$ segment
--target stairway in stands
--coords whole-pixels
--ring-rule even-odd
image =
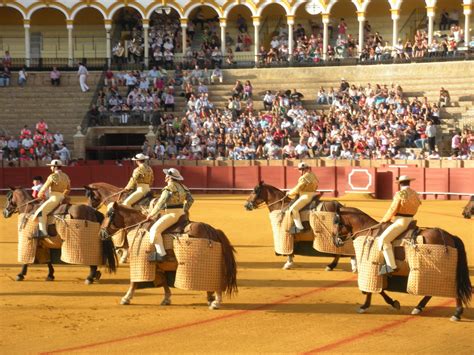
[[[90,105],[100,74],[91,74],[88,79],[88,84],[92,90],[86,93],[81,93],[76,73],[62,73],[60,88],[51,86],[48,73],[29,73],[28,84],[22,88],[16,84],[17,76],[13,75],[11,87],[0,87],[0,131],[10,135],[18,136],[22,127],[27,124],[32,131],[36,123],[42,118],[46,121],[51,132],[60,131],[64,136],[66,144],[72,149],[73,137],[76,131],[76,127],[80,125]]]

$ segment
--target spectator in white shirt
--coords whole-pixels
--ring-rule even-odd
[[[88,74],[88,71],[86,67],[81,63],[79,63],[79,66],[77,74],[79,77],[79,81],[82,92],[86,92],[90,90],[86,82]]]
[[[59,156],[60,160],[67,166],[70,159],[70,152],[66,146],[65,144],[58,150],[56,150],[56,152]]]

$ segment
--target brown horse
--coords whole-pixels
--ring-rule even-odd
[[[89,206],[98,209],[104,205],[108,205],[114,202],[119,202],[124,200],[129,193],[118,187],[104,182],[98,182],[96,183],[92,183],[84,186]],[[148,208],[150,202],[153,197],[152,192],[138,202],[132,207],[138,210],[142,210]],[[117,248],[117,253],[120,258],[120,263],[126,263],[128,256],[128,246],[126,238],[123,246]]]
[[[5,218],[9,218],[15,213],[20,213],[33,214],[40,205],[39,200],[34,200],[30,194],[25,190],[19,187],[11,187],[7,195],[7,199],[3,214]],[[101,223],[104,217],[101,213],[86,205],[60,205],[56,211],[55,215],[63,214],[61,215],[69,214],[72,219],[78,219]],[[109,272],[116,272],[116,261],[113,244],[110,240],[102,240],[102,254],[103,260],[106,265]],[[86,279],[86,284],[91,284],[96,280],[100,280],[101,274],[96,265],[91,265],[89,274]],[[17,276],[16,281],[23,281],[27,272],[28,264],[24,264],[21,271]],[[54,269],[52,263],[47,262],[49,272],[46,281],[54,281]],[[48,227],[52,236],[57,234],[55,225]]]
[[[451,234],[439,228],[424,228],[417,231],[417,235],[423,236],[424,244],[451,246],[457,249],[458,253],[456,272],[452,277],[456,279],[457,288],[456,309],[455,313],[450,319],[454,321],[459,321],[463,312],[463,307],[468,305],[472,296],[472,286],[470,280],[466,253],[463,241],[458,237]],[[362,211],[356,208],[343,207],[338,209],[335,228],[334,232],[335,238],[340,243],[348,242],[362,235],[371,236],[378,236],[391,223],[386,223],[380,224],[375,220]],[[424,308],[432,297],[428,295],[424,297],[412,311],[414,315],[421,313]],[[358,312],[363,313],[370,307],[372,293],[366,293],[366,299],[364,304],[359,308]],[[398,301],[394,301],[382,291],[381,293],[387,303],[398,309],[401,307]],[[401,292],[401,290],[395,290]]]
[[[244,206],[248,211],[258,208],[262,205],[266,204],[270,212],[277,210],[282,210],[287,208],[291,201],[284,192],[273,186],[266,184],[262,181],[255,187],[247,200],[246,204]],[[324,210],[331,212],[335,212],[336,206],[340,205],[339,202],[331,201],[319,202],[318,198],[318,203],[324,204]],[[328,256],[329,254],[320,253],[313,249],[311,244],[311,248],[305,248],[310,250],[309,255],[307,251],[295,251],[294,254],[299,255],[324,256]],[[337,265],[341,255],[336,255],[331,263],[326,266],[326,271],[332,271]],[[294,255],[289,255],[284,267],[285,269],[293,266]],[[307,244],[311,242],[295,242],[295,249],[297,244]]]
[[[209,225],[199,222],[188,222],[186,226],[187,233],[190,237],[206,239],[221,243],[223,260],[224,290],[227,294],[231,295],[237,291],[237,267],[234,254],[235,250],[226,236],[221,230],[216,229]],[[109,208],[105,218],[102,224],[101,232],[102,238],[107,238],[121,229],[129,229],[134,226],[141,226],[149,228],[151,223],[146,221],[146,216],[139,211],[126,207],[115,202]],[[213,296],[214,291],[212,290],[207,292],[208,304],[212,310],[219,308],[222,301],[222,292],[216,292],[216,297]],[[133,297],[135,291],[140,283],[131,281],[129,289],[121,301],[121,304],[128,305]],[[164,287],[165,294],[161,305],[167,305],[171,304],[171,292],[166,280],[160,286]]]
[[[469,201],[465,207],[464,207],[463,211],[462,215],[463,213],[464,218],[469,219],[471,218],[472,214],[474,214],[474,195],[472,195]]]
[[[103,205],[108,205],[109,203],[122,201],[129,194],[121,188],[107,183],[101,182],[93,183],[84,186],[88,200],[88,205],[96,209],[100,208]],[[148,207],[151,198],[144,198],[136,203],[137,209],[142,206],[144,207]]]

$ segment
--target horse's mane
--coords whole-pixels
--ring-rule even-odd
[[[97,183],[92,183],[88,185],[91,188],[95,189],[99,189],[112,190],[112,192],[117,192],[121,189],[120,188],[114,185],[104,182],[95,182]]]
[[[352,214],[355,219],[357,219],[360,224],[363,225],[370,223],[375,223],[376,225],[377,221],[363,211],[357,208],[353,207],[342,207],[340,210],[341,215],[348,214]]]

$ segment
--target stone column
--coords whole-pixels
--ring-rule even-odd
[[[433,28],[435,13],[435,8],[433,7],[427,7],[428,27],[428,45],[431,45],[433,38]]]
[[[323,28],[323,51],[322,56],[323,60],[326,60],[327,58],[327,51],[329,39],[328,25],[330,20],[329,18],[330,14],[328,13],[324,13],[322,14]]]
[[[144,65],[147,70],[149,66],[149,38],[148,34],[149,30],[149,20],[145,19],[143,19],[142,22],[143,26],[144,38]]]
[[[73,51],[74,50],[73,45],[73,20],[66,20],[67,25],[68,37],[68,66],[71,67],[73,66],[73,62],[74,58]]]
[[[82,133],[82,129],[81,126],[77,126],[77,131],[75,135],[73,136],[74,150],[74,158],[79,159],[85,159],[86,145],[86,136]]]
[[[470,21],[471,9],[471,5],[467,4],[464,4],[463,7],[463,12],[465,19],[464,30],[464,34],[465,46],[468,46],[471,37],[470,36]]]
[[[398,41],[398,21],[400,17],[400,10],[398,9],[391,9],[391,16],[393,23],[392,43],[393,48],[394,47],[397,45]]]
[[[288,33],[288,43],[289,61],[291,61],[293,56],[293,50],[294,44],[293,46],[294,36],[294,32],[293,34],[294,28],[294,16],[292,15],[287,15]]]
[[[364,47],[364,28],[365,16],[365,12],[357,12],[357,15],[359,27],[359,44],[358,49],[359,55],[361,54]]]
[[[226,31],[226,18],[220,18],[220,31],[221,47],[221,51],[223,56],[225,57],[226,51],[226,45],[225,41]]]
[[[259,60],[258,56],[259,50],[259,33],[260,21],[260,17],[258,16],[254,16],[252,17],[254,29],[254,50],[255,60],[255,64],[257,67]]]
[[[106,52],[107,64],[110,68],[111,64],[111,47],[112,49],[111,42],[111,33],[112,27],[111,20],[105,20],[106,40]]]
[[[25,45],[25,67],[29,67],[31,63],[31,54],[30,35],[30,20],[25,19],[24,22]]]
[[[183,57],[185,53],[187,48],[187,27],[188,19],[186,18],[181,18],[180,20],[182,32],[182,49]]]

